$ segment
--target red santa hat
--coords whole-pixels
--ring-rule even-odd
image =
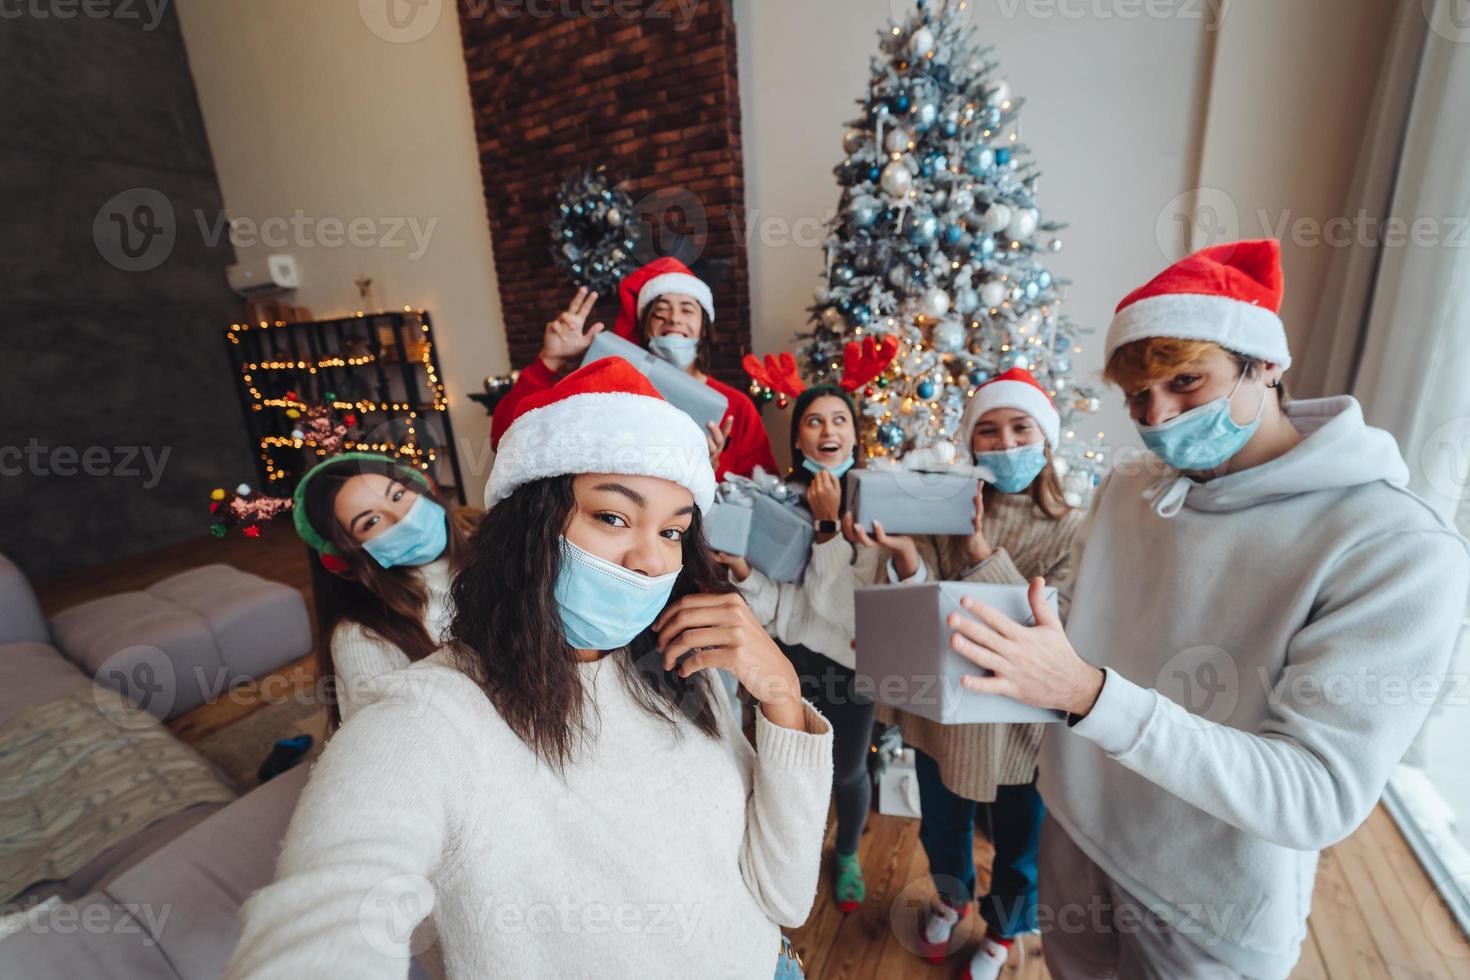
[[[645,309],[660,295],[671,294],[687,295],[696,299],[712,322],[715,316],[712,291],[709,286],[680,261],[671,257],[663,257],[648,263],[623,278],[619,286],[620,309],[612,331],[625,339],[636,342],[637,325]]]
[[[1049,446],[1056,450],[1060,432],[1059,414],[1050,396],[1030,372],[1018,367],[995,377],[978,387],[968,402],[957,432],[961,452],[967,452],[973,444],[973,432],[982,416],[996,408],[1007,408],[1022,411],[1035,420],[1041,428]]]
[[[526,483],[553,476],[588,473],[610,473],[664,478],[688,489],[702,512],[712,504],[716,485],[704,434],[690,417],[664,399],[644,376],[623,358],[607,357],[574,371],[548,389],[527,397],[515,406],[511,422],[502,439],[483,498],[487,510]]]
[[[1176,263],[1128,296],[1118,306],[1106,337],[1105,364],[1119,347],[1134,341],[1155,337],[1210,341],[1234,352],[1289,367],[1291,362],[1285,329],[1279,313],[1284,290],[1279,241],[1268,239],[1224,244],[1203,250]]]

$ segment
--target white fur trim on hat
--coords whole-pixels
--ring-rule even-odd
[[[712,290],[704,281],[691,274],[671,272],[652,277],[642,286],[638,294],[637,313],[641,317],[646,307],[661,295],[674,294],[691,296],[698,301],[712,323],[715,318]]]
[[[973,445],[974,430],[982,416],[993,409],[1008,408],[1024,412],[1038,423],[1051,449],[1057,449],[1060,433],[1060,419],[1057,411],[1045,393],[1037,387],[1024,381],[1000,380],[983,385],[970,397],[958,429],[959,445],[962,451],[969,451]]]
[[[484,496],[486,510],[528,482],[554,476],[589,473],[610,473],[663,478],[689,489],[702,513],[712,504],[716,485],[706,439],[690,416],[662,399],[628,392],[590,392],[570,396],[530,411],[516,419],[501,440]]]
[[[1111,322],[1106,339],[1104,363],[1108,362],[1118,348],[1134,341],[1157,337],[1214,342],[1231,351],[1281,365],[1284,370],[1290,366],[1291,358],[1284,325],[1280,317],[1268,308],[1221,296],[1175,293],[1141,299],[1117,312]]]

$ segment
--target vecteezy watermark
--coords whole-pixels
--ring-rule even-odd
[[[428,35],[437,25],[442,16],[445,0],[359,0],[358,5],[360,17],[369,30],[383,40],[393,43],[408,43],[420,40]]]
[[[0,917],[24,915],[24,921],[0,935],[7,935],[18,932],[70,936],[78,934],[99,935],[114,934],[136,936],[144,948],[155,946],[173,910],[173,904],[154,905],[147,903],[114,902],[110,900],[73,903],[56,900],[33,899],[24,902],[0,904]]]
[[[1439,36],[1452,43],[1461,44],[1470,43],[1470,0],[1420,0],[1423,12],[1432,31]]]
[[[1470,248],[1470,212],[1461,215],[1377,216],[1361,209],[1357,213],[1324,218],[1299,214],[1290,208],[1274,214],[1261,207],[1245,219],[1233,198],[1222,189],[1202,186],[1179,195],[1166,204],[1156,219],[1156,241],[1164,257],[1172,259],[1188,252],[1246,238],[1273,238],[1300,248],[1407,248]]]
[[[1450,500],[1464,500],[1470,491],[1470,416],[1448,419],[1431,431],[1418,448],[1416,463],[1429,486],[1434,492]]]
[[[0,0],[0,20],[32,19],[37,20],[71,20],[79,17],[96,20],[140,21],[145,32],[155,30],[161,22],[171,0]]]
[[[1202,21],[1209,32],[1220,28],[1230,0],[996,0],[996,5],[1003,18],[1013,19],[1020,13],[1031,19],[1041,20],[1050,19],[1110,21],[1159,20]]]
[[[423,219],[416,216],[313,216],[298,208],[289,215],[231,217],[221,210],[213,213],[193,208],[193,224],[204,247],[216,248],[226,239],[237,248],[261,246],[277,250],[337,249],[342,247],[407,250],[410,261],[420,260],[429,248],[439,217]],[[170,199],[155,188],[139,187],[120,192],[102,205],[93,219],[93,239],[100,255],[110,264],[124,272],[144,272],[160,267],[173,253],[180,231],[180,222]]]
[[[174,664],[168,654],[157,646],[135,645],[120,650],[108,656],[93,674],[97,683],[93,688],[94,702],[102,715],[118,728],[124,730],[138,730],[152,727],[169,716],[175,704],[179,690]]]
[[[23,446],[0,446],[0,476],[11,477],[26,475],[38,477],[53,476],[67,478],[77,476],[135,478],[143,475],[143,489],[153,489],[160,481],[172,447],[164,446],[157,454],[151,446],[44,446],[37,437],[33,437]]]

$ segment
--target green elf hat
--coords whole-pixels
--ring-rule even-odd
[[[317,552],[322,565],[330,571],[339,575],[345,572],[348,566],[339,549],[323,536],[311,525],[306,508],[307,487],[314,476],[324,470],[340,463],[353,461],[377,463],[390,467],[396,472],[408,472],[425,490],[432,490],[433,486],[426,474],[383,454],[362,452],[345,452],[330,457],[311,468],[299,481],[293,495],[292,517],[296,533],[310,547]]]

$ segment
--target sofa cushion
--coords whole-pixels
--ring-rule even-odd
[[[173,842],[114,878],[105,891],[114,902],[146,908],[168,907],[172,910],[156,936],[177,972],[183,977],[218,977],[239,937],[238,911],[247,897],[273,880],[279,849],[310,767],[300,764],[209,816]]]
[[[217,695],[223,687],[226,673],[214,638],[205,620],[191,610],[145,592],[125,592],[93,600],[63,611],[52,619],[52,629],[59,647],[90,676],[128,696],[158,718],[167,719],[185,713]]]
[[[0,555],[0,643],[27,641],[49,644],[51,637],[37,599],[25,574],[4,555]]]
[[[19,711],[61,696],[78,686],[91,683],[89,678],[55,648],[46,643],[24,641],[0,645],[0,671],[4,677],[4,683],[0,685],[0,724],[4,724]]]
[[[176,604],[195,613],[209,625],[229,675],[226,687],[261,677],[309,653],[314,643],[303,595],[295,588],[222,564],[211,564],[182,572],[153,584],[147,591],[154,596]]]
[[[37,913],[31,924],[0,942],[0,977],[35,980],[184,980],[152,937],[149,921],[168,914],[168,908],[125,908],[99,893],[91,893],[77,902]],[[203,974],[187,974],[189,980]]]

